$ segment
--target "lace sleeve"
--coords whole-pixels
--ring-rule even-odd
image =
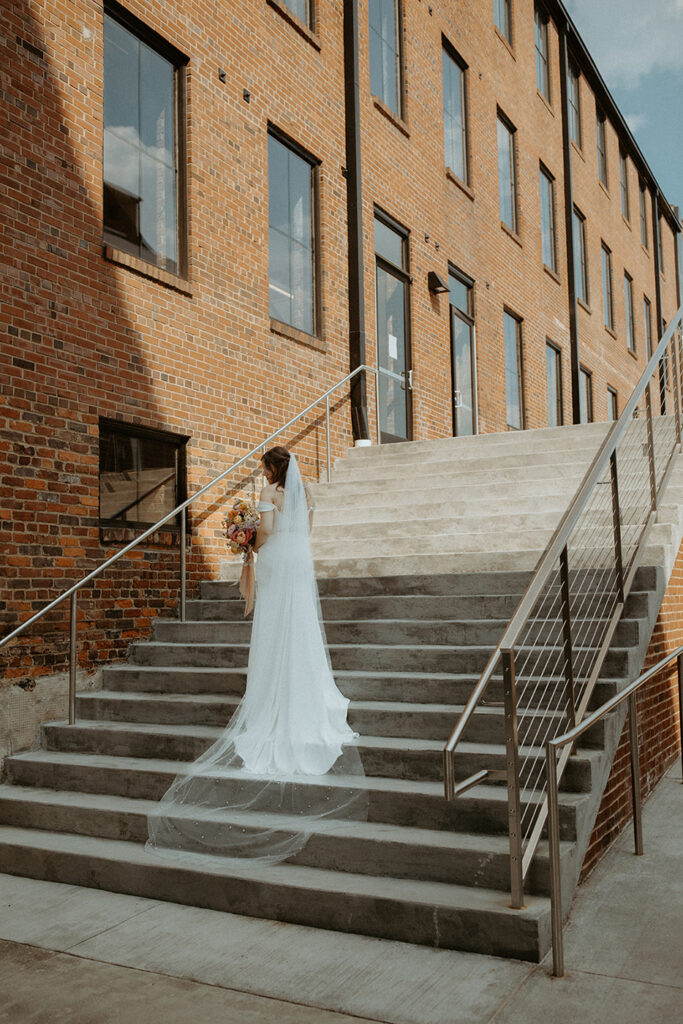
[[[264,512],[276,510],[276,506],[272,503],[265,501],[258,501],[258,512]]]

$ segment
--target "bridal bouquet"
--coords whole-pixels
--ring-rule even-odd
[[[244,562],[239,583],[239,590],[245,601],[245,618],[253,607],[254,600],[255,586],[252,551],[260,518],[256,505],[243,499],[236,499],[224,519],[227,540],[230,551],[234,554],[242,554]]]

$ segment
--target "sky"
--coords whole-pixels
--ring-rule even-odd
[[[667,199],[683,210],[683,0],[564,0],[565,5]]]

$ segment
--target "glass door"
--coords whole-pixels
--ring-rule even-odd
[[[412,371],[410,361],[408,302],[407,238],[383,220],[375,218],[377,346],[379,377],[380,425],[382,443],[403,441],[412,439]]]
[[[456,437],[477,434],[475,331],[472,315],[473,309],[473,287],[471,282],[450,272],[449,276],[450,292],[450,317],[453,419],[453,432]]]

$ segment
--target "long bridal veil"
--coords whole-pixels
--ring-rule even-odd
[[[199,852],[220,867],[271,864],[295,857],[310,841],[324,844],[325,834],[367,817],[368,792],[356,736],[346,721],[349,702],[335,686],[325,636],[310,541],[307,497],[295,457],[290,453],[282,511],[275,513],[276,526],[257,556],[255,605],[245,694],[222,734],[195,762],[184,766],[149,817],[147,849],[175,861]]]

